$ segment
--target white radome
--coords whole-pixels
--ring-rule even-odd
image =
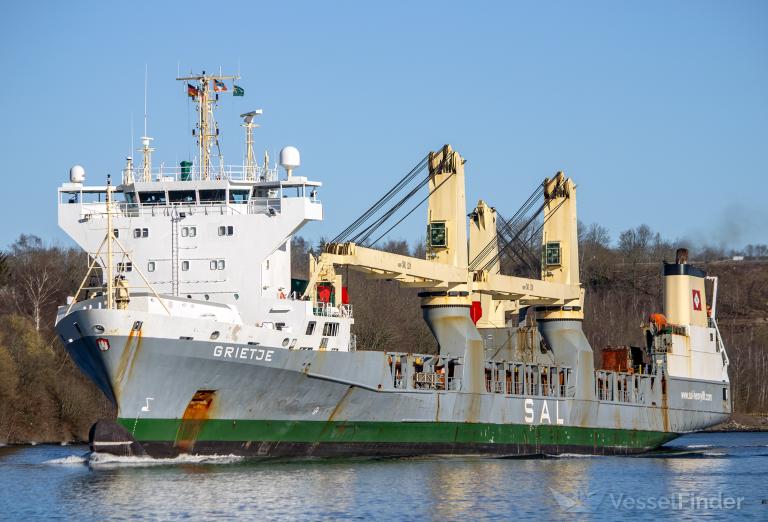
[[[300,166],[300,155],[299,151],[296,147],[290,146],[285,146],[280,152],[280,165],[287,170],[292,170]]]
[[[73,183],[77,183],[82,184],[85,180],[85,170],[83,166],[79,165],[74,165],[70,170],[70,181]]]

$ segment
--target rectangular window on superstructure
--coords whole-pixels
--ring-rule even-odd
[[[216,270],[217,268],[217,264],[216,260],[211,260],[210,263],[210,270]]]
[[[155,262],[153,261],[149,261],[147,265],[147,271],[150,272],[154,272],[155,270]]]
[[[132,270],[132,262],[119,262],[117,265],[117,271],[120,272],[131,272]]]
[[[225,268],[225,261],[223,260],[218,260],[217,263],[217,269],[220,270],[224,270]]]
[[[189,233],[189,227],[182,227],[181,234],[182,237],[188,237]]]
[[[233,234],[233,226],[219,226],[218,229],[218,235],[221,236],[232,236]]]
[[[199,190],[199,198],[201,203],[224,203],[226,200],[226,190]]]
[[[178,204],[181,203],[192,204],[196,203],[195,190],[180,190],[178,191],[169,191],[168,196],[169,202]]]
[[[139,194],[140,202],[145,205],[165,205],[166,201],[165,191],[158,191],[156,192],[140,192]]]
[[[139,228],[137,228],[133,230],[133,237],[136,238],[140,238],[141,236],[141,229]]]
[[[189,237],[196,237],[196,227],[194,226],[190,227],[189,228]]]
[[[119,230],[117,229],[113,229],[113,234],[115,238],[119,238]]]
[[[141,232],[141,236],[142,238],[146,238],[149,237],[149,233],[148,228],[142,228]]]
[[[339,328],[339,323],[333,322],[325,322],[323,329],[323,336],[337,336]]]
[[[182,261],[181,266],[182,271],[188,271],[190,266],[189,261],[185,260],[186,261]]]
[[[233,226],[227,226],[226,235],[231,236],[233,235]]]
[[[306,335],[313,335],[315,329],[316,323],[315,321],[310,321],[307,326],[306,333]]]
[[[248,199],[249,190],[230,190],[230,203],[247,203]]]

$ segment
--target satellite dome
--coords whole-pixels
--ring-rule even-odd
[[[85,170],[83,166],[79,165],[74,165],[70,170],[70,182],[75,183],[82,184],[85,179]]]
[[[296,147],[290,146],[285,146],[280,152],[280,165],[286,169],[286,170],[290,171],[300,166],[300,155],[299,151]]]

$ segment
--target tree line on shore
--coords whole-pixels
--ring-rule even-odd
[[[80,371],[66,353],[53,327],[57,307],[74,294],[86,270],[88,257],[78,249],[47,245],[36,236],[23,235],[0,255],[0,443],[16,442],[84,440],[93,421],[115,415],[114,407]],[[585,333],[598,354],[600,347],[642,343],[639,325],[650,313],[662,310],[661,260],[674,260],[674,246],[644,225],[621,233],[614,246],[606,229],[598,225],[579,226],[581,280],[586,290]],[[750,245],[738,253],[715,248],[692,249],[692,261],[721,279],[717,308],[718,321],[731,362],[730,373],[736,412],[768,412],[768,248],[764,245]],[[353,271],[342,269],[355,310],[355,328],[359,349],[431,353],[437,345],[422,318],[417,290],[399,287],[395,282],[370,280]],[[305,279],[308,271],[308,253],[318,253],[323,241],[313,244],[302,237],[293,238],[292,274]],[[391,240],[377,247],[393,252],[424,257],[423,241],[411,246],[405,241]],[[530,268],[506,261],[505,272],[530,275]],[[735,255],[744,256],[744,261],[726,261]]]

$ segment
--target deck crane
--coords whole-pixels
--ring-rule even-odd
[[[350,241],[327,243],[318,259],[310,255],[310,278],[304,298],[317,299],[317,284],[330,283],[335,289],[332,295],[341,296],[341,277],[334,267],[345,266],[374,278],[393,280],[404,286],[423,289],[419,294],[425,320],[439,343],[441,356],[459,356],[482,365],[484,353],[480,330],[504,327],[505,313],[525,307],[535,307],[536,317],[541,320],[564,319],[579,320],[583,318],[583,293],[579,279],[575,183],[561,172],[544,181],[541,192],[543,200],[539,209],[543,214],[542,239],[543,251],[541,280],[499,274],[499,251],[495,210],[481,200],[469,217],[469,242],[467,236],[467,217],[465,195],[464,159],[447,144],[439,151],[430,153],[427,158],[429,191],[427,215],[427,245],[424,259],[382,251]],[[478,300],[483,314],[476,325],[470,316],[470,309]]]

